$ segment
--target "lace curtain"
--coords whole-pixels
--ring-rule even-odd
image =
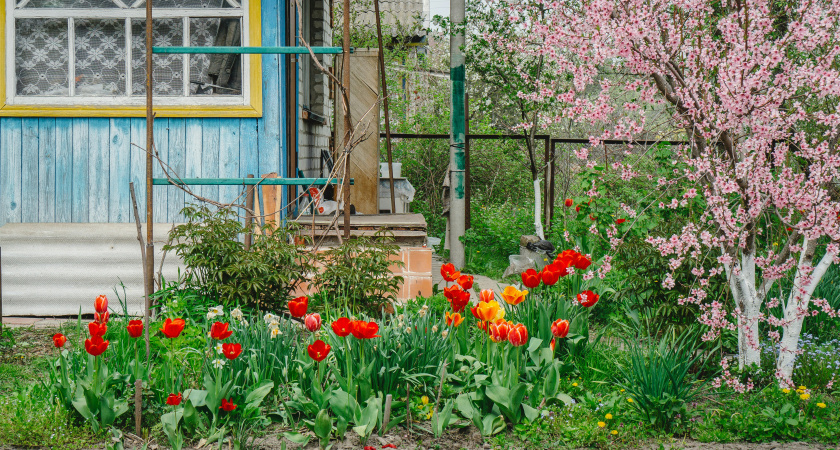
[[[21,96],[63,96],[88,97],[145,96],[145,20],[130,17],[124,18],[15,18],[15,51],[16,95]],[[199,55],[155,54],[154,59],[154,94],[160,96],[184,96],[184,77],[189,76],[189,95],[241,95],[241,57],[237,55]],[[180,46],[184,44],[185,18],[189,26],[189,46],[241,45],[241,21],[240,17],[220,18],[190,17],[190,8],[241,8],[239,3],[229,0],[155,0],[154,9],[178,8],[184,17],[153,20],[153,41],[155,46]],[[142,0],[26,0],[18,2],[16,10],[95,8],[129,12],[144,8]],[[130,60],[130,77],[127,73],[126,58]],[[185,58],[188,62],[189,72],[184,67]],[[130,30],[128,50],[126,34]]]

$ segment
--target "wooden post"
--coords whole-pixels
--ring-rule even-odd
[[[342,75],[342,83],[344,91],[344,103],[345,111],[343,125],[344,125],[343,148],[346,153],[344,165],[344,174],[342,186],[343,192],[344,235],[344,239],[349,239],[350,235],[350,159],[351,153],[349,148],[351,140],[351,111],[349,103],[350,73],[350,0],[343,0],[343,52]]]
[[[145,11],[146,21],[145,25],[146,39],[145,60],[146,74],[146,163],[145,167],[146,175],[146,242],[144,279],[145,295],[144,323],[146,346],[146,361],[148,366],[150,355],[150,342],[149,331],[151,307],[151,296],[154,290],[153,282],[154,260],[153,225],[154,221],[153,208],[153,153],[154,143],[153,122],[154,118],[153,111],[153,80],[152,73],[153,69],[152,52],[153,41],[152,12],[153,0],[146,0]]]
[[[390,416],[392,404],[392,395],[387,393],[385,401],[384,415],[382,427],[380,431],[380,435],[383,435],[387,431],[387,427],[390,420]]]
[[[396,214],[392,152],[392,146],[390,132],[389,109],[389,100],[387,90],[387,82],[385,69],[383,43],[380,20],[379,0],[374,0],[375,14],[378,41],[380,74],[383,99],[384,116],[385,122],[386,146],[389,175],[390,198],[391,214]]]
[[[134,398],[135,408],[134,414],[135,424],[135,435],[141,436],[142,431],[141,427],[142,423],[142,379],[136,379],[134,384],[135,388],[135,394]]]
[[[246,252],[250,249],[252,242],[252,228],[256,186],[251,185],[247,187],[246,200],[246,210],[245,225],[246,233],[244,237],[244,244]],[[254,178],[254,174],[248,174],[246,178]]]

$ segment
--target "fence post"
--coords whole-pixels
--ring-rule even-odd
[[[253,214],[255,203],[255,195],[256,185],[251,185],[246,187],[246,208],[245,225],[246,233],[244,237],[244,242],[245,250],[249,251],[252,241],[252,228]],[[254,174],[248,174],[246,178],[254,178]]]

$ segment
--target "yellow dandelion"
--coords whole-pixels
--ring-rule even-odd
[[[627,400],[629,403],[633,403],[633,399],[631,398],[627,398]]]
[[[618,433],[618,431],[617,430],[613,430],[609,433],[612,435],[617,435]]]
[[[426,397],[425,395],[421,397],[421,402],[423,405],[427,405],[429,403],[429,399],[427,395]]]
[[[821,402],[816,404],[817,406],[818,407],[822,409],[822,408],[826,408],[827,405],[824,403]]]
[[[623,393],[625,392],[625,389],[621,389],[620,392]]]
[[[430,420],[432,417],[433,416],[433,412],[429,412],[426,417],[427,420]]]
[[[577,384],[576,382],[572,384],[573,387],[577,387],[578,386],[578,382]]]
[[[599,421],[598,423],[598,427],[603,428],[606,426],[606,423],[602,421]]]
[[[605,415],[605,419],[608,420],[614,419],[613,418],[612,414],[609,414],[609,413]]]
[[[810,394],[804,393],[800,395],[800,399],[803,400],[808,400],[810,398]]]
[[[783,390],[782,388],[782,392],[786,394],[788,394],[792,391],[788,388],[784,388]]]
[[[805,390],[807,389],[806,386],[805,386],[802,385],[797,388],[800,390]]]

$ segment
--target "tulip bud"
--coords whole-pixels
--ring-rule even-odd
[[[319,313],[313,313],[305,316],[304,323],[308,331],[313,332],[318,331],[321,327],[322,321]]]

